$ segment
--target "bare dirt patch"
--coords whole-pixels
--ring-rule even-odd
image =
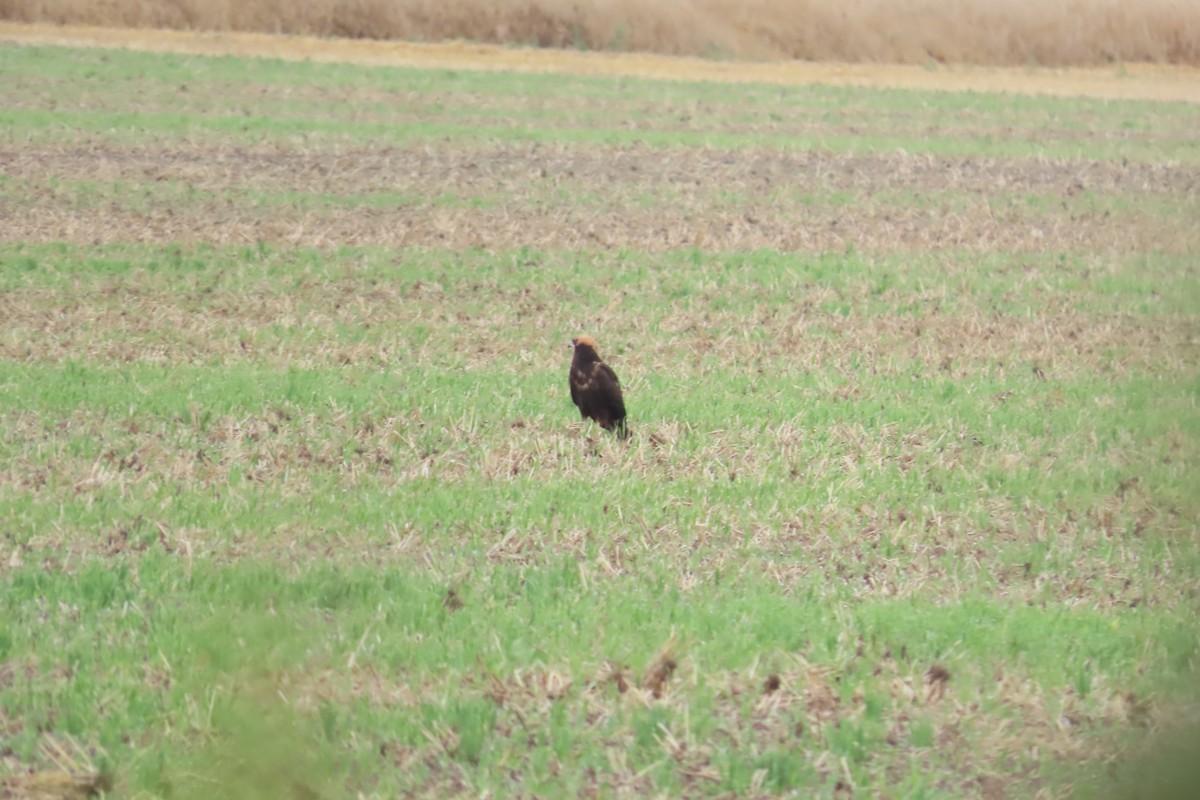
[[[101,144],[72,147],[41,147],[35,144],[0,149],[0,166],[8,176],[29,178],[48,172],[63,180],[154,182],[183,179],[195,188],[218,193],[249,184],[271,193],[307,189],[340,196],[385,191],[408,185],[427,191],[465,186],[464,195],[489,198],[520,192],[532,182],[546,180],[559,184],[575,178],[604,195],[623,188],[642,192],[663,185],[709,189],[747,183],[755,193],[790,184],[838,191],[980,193],[1009,189],[1020,193],[1051,194],[1086,191],[1135,195],[1185,196],[1200,191],[1200,166],[1139,163],[1083,162],[895,154],[850,156],[809,151],[785,152],[741,148],[736,152],[692,147],[683,155],[643,146],[561,145],[536,143],[424,148],[374,147],[314,149],[215,146],[125,147]]]
[[[767,248],[820,253],[850,247],[879,252],[959,248],[981,251],[1063,250],[1186,252],[1196,241],[1181,220],[1139,209],[1146,201],[1165,206],[1196,195],[1200,174],[1196,167],[928,156],[902,154],[857,156],[810,152],[688,150],[666,153],[649,148],[520,144],[462,148],[394,148],[318,149],[179,146],[164,149],[82,144],[74,147],[0,147],[0,165],[11,182],[11,203],[19,206],[0,234],[0,241],[273,243],[314,246],[359,245],[569,249],[626,247],[653,252],[684,247],[721,251]],[[1105,208],[1078,202],[1083,192],[1128,198],[1129,208]],[[1017,203],[1030,196],[1046,199],[1031,208]]]

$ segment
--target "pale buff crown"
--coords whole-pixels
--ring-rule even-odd
[[[580,346],[586,346],[598,352],[598,344],[595,339],[588,335],[584,334],[577,337],[572,340],[572,344],[577,347]]]

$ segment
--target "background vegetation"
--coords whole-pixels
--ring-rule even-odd
[[[0,0],[0,20],[226,31],[252,31],[384,39],[439,40],[460,39],[507,44],[650,52],[698,56],[920,63],[932,62],[1021,65],[1075,65],[1135,61],[1200,64],[1200,6],[1187,0],[917,0],[748,0],[659,0],[650,3],[631,0],[458,0],[452,3],[431,0],[246,0],[242,2],[199,0]]]

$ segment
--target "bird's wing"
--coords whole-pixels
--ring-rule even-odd
[[[606,405],[613,413],[614,419],[620,419],[626,415],[620,383],[616,373],[605,362],[597,362],[593,370],[593,382],[603,397]]]
[[[569,383],[571,398],[576,407],[580,405],[580,394],[586,387],[587,379],[579,370],[572,368],[569,372]]]

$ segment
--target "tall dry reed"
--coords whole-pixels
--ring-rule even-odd
[[[497,43],[759,59],[785,58],[912,63],[935,61],[946,63],[1076,65],[1144,61],[1200,64],[1200,1],[1185,0],[0,0],[0,19],[109,26],[251,31],[385,39],[428,40],[464,39]]]

